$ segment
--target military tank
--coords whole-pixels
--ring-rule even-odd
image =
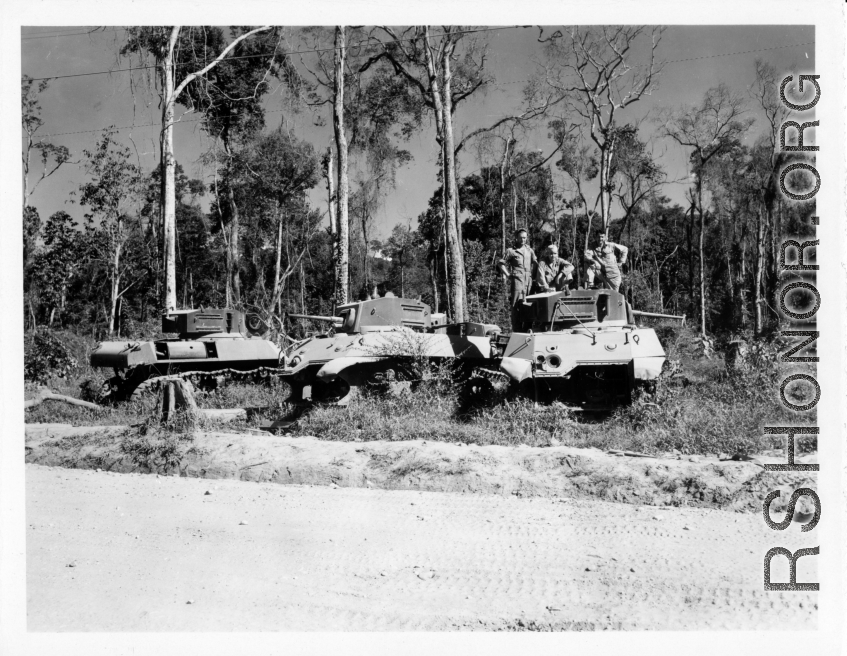
[[[353,392],[366,384],[400,382],[416,383],[424,367],[448,362],[453,368],[453,374],[472,391],[477,380],[490,376],[499,376],[495,341],[501,330],[495,325],[470,322],[447,324],[443,313],[432,313],[429,305],[416,300],[394,297],[382,297],[339,306],[335,317],[289,314],[291,318],[304,318],[322,322],[326,327],[324,331],[293,344],[285,351],[280,376],[292,387],[288,401],[297,404],[319,403],[344,405],[348,403]]]
[[[549,402],[559,400],[576,404],[584,410],[607,410],[629,402],[635,386],[657,380],[667,357],[654,330],[635,326],[635,315],[622,294],[613,290],[602,290],[572,290],[528,295],[519,315],[520,329],[500,338],[501,356],[498,368],[510,377],[513,386],[522,394],[536,400]]]
[[[104,383],[102,400],[115,402],[138,398],[146,392],[155,391],[162,382],[179,378],[189,380],[203,388],[212,389],[225,379],[249,379],[263,381],[278,373],[281,350],[275,343],[261,338],[267,328],[258,316],[228,309],[201,309],[172,311],[162,316],[162,333],[177,333],[177,338],[148,341],[109,341],[100,343],[90,354],[91,367],[112,369],[115,374]]]

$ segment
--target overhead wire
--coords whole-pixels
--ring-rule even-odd
[[[157,68],[157,65],[145,65],[134,67],[91,72],[51,76],[47,77],[30,78],[34,81],[51,80],[126,72]],[[287,56],[291,55],[333,51],[338,47],[331,47],[281,52],[273,52],[227,57],[227,61],[263,57]],[[484,28],[446,33],[446,32],[430,34],[431,37],[435,37],[448,35],[466,34],[516,29],[523,27],[515,25],[492,28]],[[386,42],[377,40],[377,43],[385,45],[398,41],[402,42],[415,41],[424,37],[417,36],[411,38],[397,39],[396,41]],[[347,50],[374,43],[373,39],[347,45]]]
[[[100,34],[112,32],[124,31],[128,28],[104,29],[98,28],[94,28],[86,31],[74,32],[34,33],[22,35],[21,40],[24,41],[48,38],[58,38],[74,36]]]
[[[712,58],[741,55],[772,50],[813,45],[816,41],[811,41],[796,44],[792,44],[742,51],[726,53],[719,53],[697,57],[663,61],[664,64],[678,63]],[[106,126],[99,128],[72,132],[45,134],[40,136],[40,138],[63,136],[95,132],[107,129],[121,130],[155,126],[160,126],[160,122],[128,126]],[[529,79],[508,81],[494,82],[489,86],[502,86],[529,82]],[[175,126],[181,123],[194,123],[203,121],[204,118],[176,122]],[[276,113],[283,110],[267,110],[266,113]],[[299,52],[317,52],[320,50],[296,51]],[[46,79],[56,79],[54,78],[33,78],[33,80]],[[506,28],[492,28],[496,29],[508,29]]]

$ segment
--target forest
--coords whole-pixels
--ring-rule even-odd
[[[116,127],[91,134],[89,145],[77,153],[44,135],[41,97],[55,80],[22,76],[24,317],[26,330],[65,329],[96,339],[149,336],[157,332],[160,314],[175,307],[234,307],[260,313],[276,330],[291,333],[310,328],[303,322],[285,322],[287,312],[331,315],[338,304],[372,295],[378,288],[426,302],[455,321],[472,320],[508,326],[503,287],[495,267],[517,227],[526,228],[536,253],[552,241],[576,268],[573,286],[582,283],[583,251],[600,232],[630,248],[622,289],[636,309],[684,316],[703,335],[759,337],[777,329],[778,246],[784,236],[809,236],[813,203],[785,202],[777,187],[779,170],[807,153],[786,153],[779,148],[779,126],[790,117],[779,100],[780,71],[761,57],[750,63],[755,82],[742,90],[723,83],[698,91],[698,103],[657,107],[636,116],[630,109],[659,88],[666,65],[656,54],[664,29],[644,26],[536,29],[538,58],[520,93],[520,107],[485,124],[462,125],[456,109],[498,84],[490,66],[491,48],[486,29],[455,27],[280,28],[282,27],[126,27],[117,56],[144,73],[136,86],[154,97],[162,109],[158,165],[146,169]],[[431,136],[437,185],[426,205],[395,221],[388,235],[375,235],[374,216],[396,189],[397,171],[414,164],[409,142]],[[69,199],[85,211],[81,223],[60,208],[42,217],[30,199],[60,168],[78,166],[86,177]],[[192,177],[196,162],[181,161],[172,136],[176,112],[196,113],[207,147],[201,158],[209,177]],[[332,128],[329,142],[311,143],[283,120],[269,126],[271,91],[279,114],[308,115]],[[687,179],[671,179],[660,154],[675,148],[687,159]],[[667,193],[670,186],[683,187],[685,202],[673,202]],[[809,187],[801,172],[790,181],[797,188]]]

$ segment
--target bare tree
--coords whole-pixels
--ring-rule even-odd
[[[336,304],[348,303],[349,297],[349,191],[348,168],[348,145],[344,122],[344,87],[345,61],[347,53],[346,27],[335,27],[334,73],[332,78],[333,100],[333,126],[337,157],[337,194],[336,209],[338,228],[336,239],[336,276],[338,281],[336,289]]]
[[[540,28],[539,41],[545,44],[545,82],[559,93],[567,93],[570,99],[569,106],[588,125],[588,132],[599,152],[599,189],[598,196],[604,233],[608,234],[613,186],[611,176],[614,155],[620,138],[616,123],[618,113],[651,92],[663,67],[654,57],[664,28],[637,26],[602,26],[598,27],[573,27],[564,31],[558,30],[545,39]],[[649,55],[644,65],[633,64],[633,48],[642,37],[649,42]]]
[[[774,247],[777,240],[776,236],[780,229],[778,224],[779,218],[774,216],[774,207],[778,194],[778,171],[786,159],[778,143],[778,133],[781,125],[788,118],[790,111],[779,99],[777,70],[770,64],[757,59],[755,63],[756,79],[749,93],[764,114],[768,129],[765,135],[766,143],[769,150],[769,167],[760,181],[758,192],[764,208],[765,215],[763,222],[760,212],[757,228],[757,236],[754,281],[754,333],[760,335],[763,327],[764,281],[766,242],[766,230],[770,230]],[[775,246],[772,250],[772,258],[776,260]]]
[[[731,148],[750,127],[755,119],[742,117],[747,111],[744,99],[723,83],[708,90],[700,104],[663,112],[658,119],[661,134],[672,139],[681,146],[691,149],[690,158],[693,169],[694,187],[691,195],[692,211],[697,210],[699,221],[699,281],[700,329],[702,336],[706,334],[705,262],[704,246],[705,226],[705,214],[703,198],[704,178],[707,173],[707,166],[712,159]]]
[[[454,136],[453,116],[459,104],[490,81],[486,72],[487,48],[474,38],[466,38],[466,30],[456,26],[444,26],[438,35],[431,34],[429,26],[416,26],[400,32],[388,27],[379,28],[392,40],[381,45],[382,50],[372,57],[368,65],[384,59],[390,62],[394,70],[418,95],[423,105],[434,113],[436,128],[436,139],[440,152],[440,163],[443,194],[442,202],[445,231],[448,299],[453,322],[463,322],[467,316],[466,285],[463,255],[458,218],[458,193],[456,177],[456,146]],[[461,52],[459,46],[464,40],[466,46]]]
[[[583,206],[588,222],[583,250],[588,250],[592,221],[599,197],[595,201],[593,209],[589,209],[585,186],[590,181],[597,177],[599,170],[599,162],[590,145],[585,143],[586,139],[582,130],[578,132],[569,134],[563,145],[562,156],[554,165],[567,174],[575,188],[576,194],[569,201],[573,223],[573,258],[577,258],[576,235],[576,217],[575,210],[578,205]]]
[[[32,194],[40,183],[55,173],[61,166],[69,161],[70,155],[68,149],[64,146],[54,144],[39,138],[36,133],[44,125],[41,116],[41,108],[38,96],[48,88],[49,80],[43,80],[35,87],[33,78],[23,75],[21,86],[22,124],[25,135],[25,141],[22,155],[23,171],[23,209],[27,208]],[[39,152],[41,161],[41,173],[35,183],[30,186],[30,176],[31,156],[33,151]]]
[[[512,166],[519,137],[537,125],[540,119],[547,117],[552,109],[565,99],[566,95],[552,93],[536,79],[532,79],[524,89],[524,110],[519,113],[500,117],[488,126],[475,129],[464,135],[455,147],[455,157],[472,140],[486,141],[493,139],[502,143],[502,153],[499,164],[499,203],[501,218],[501,252],[506,253],[506,191],[508,187],[513,193],[516,180],[532,173],[548,163],[563,147],[567,134],[578,126],[573,125],[567,128],[564,119],[560,118],[550,122],[551,136],[554,140],[555,146],[548,155],[537,160],[523,170],[515,172]]]
[[[332,32],[326,28],[306,28],[300,31],[304,42],[316,52],[309,57],[300,57],[304,86],[300,94],[304,103],[314,108],[329,104],[331,110],[335,151],[335,202],[336,222],[334,255],[336,303],[344,303],[350,298],[350,168],[358,168],[357,155],[363,157],[369,175],[381,177],[386,188],[395,186],[395,169],[412,159],[409,153],[394,145],[394,136],[407,140],[420,122],[422,111],[419,100],[413,97],[406,85],[398,79],[387,62],[378,63],[382,45],[371,42],[361,27],[335,27]],[[323,47],[331,37],[335,48]]]

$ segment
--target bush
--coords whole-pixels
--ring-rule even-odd
[[[78,366],[78,359],[72,355],[71,350],[52,330],[42,328],[31,332],[25,337],[24,352],[24,374],[25,380],[41,384],[46,384],[54,377],[66,379],[73,375]]]

